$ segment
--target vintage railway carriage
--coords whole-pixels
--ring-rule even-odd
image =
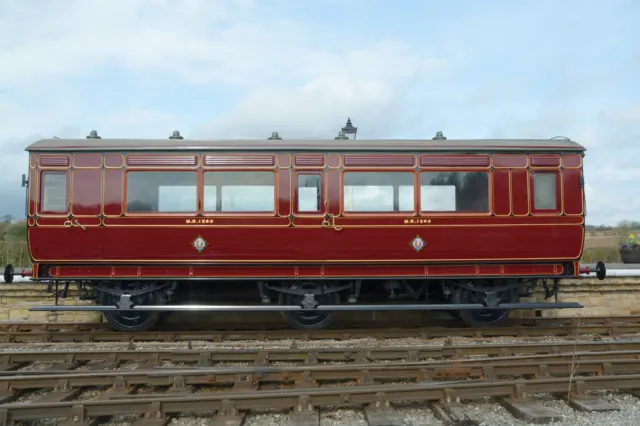
[[[104,313],[114,328],[135,331],[153,326],[163,315],[154,309],[170,309],[184,285],[202,284],[213,288],[229,281],[255,292],[256,308],[282,309],[294,327],[326,327],[333,308],[357,307],[373,293],[379,305],[368,304],[362,309],[386,309],[402,300],[413,300],[413,309],[448,309],[473,326],[504,322],[510,309],[535,305],[515,305],[536,283],[565,276],[577,276],[584,238],[583,146],[567,139],[533,140],[340,140],[282,140],[278,136],[263,140],[184,140],[177,134],[165,140],[101,139],[93,132],[86,140],[48,139],[29,145],[28,214],[29,249],[34,263],[33,276],[37,281],[76,281],[96,299],[96,310],[113,309]],[[570,307],[557,302],[554,307]]]

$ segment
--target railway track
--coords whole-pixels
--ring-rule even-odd
[[[573,373],[614,374],[626,373],[631,374],[640,373],[640,351],[625,351],[583,352],[489,358],[473,358],[450,360],[371,362],[360,363],[352,358],[346,364],[322,364],[309,363],[272,367],[258,365],[238,367],[183,366],[150,364],[140,364],[133,370],[108,370],[114,366],[110,363],[93,364],[91,368],[78,370],[79,365],[66,363],[43,371],[0,372],[0,389],[24,390],[43,388],[55,388],[64,380],[66,389],[93,386],[121,386],[130,387],[135,385],[168,386],[183,389],[185,384],[196,385],[231,385],[235,388],[242,387],[249,381],[252,386],[265,383],[336,381],[357,381],[361,383],[371,383],[385,379],[425,381],[448,379],[464,380],[468,378],[493,379],[529,376],[539,377]]]
[[[292,425],[381,425],[431,424],[425,418],[441,419],[442,424],[479,424],[478,404],[489,404],[489,396],[508,416],[539,422],[561,419],[558,409],[547,408],[555,402],[564,414],[622,409],[637,402],[634,395],[640,395],[640,317],[536,318],[512,321],[512,327],[484,330],[457,327],[454,321],[429,327],[307,331],[279,330],[177,330],[127,334],[108,331],[103,323],[0,323],[0,426],[21,421],[53,419],[51,424],[169,424],[229,426],[279,423],[270,416],[283,416]],[[618,406],[617,400],[591,396],[591,391],[616,390],[636,402]],[[349,408],[359,420],[331,420],[330,410]],[[375,338],[369,347],[361,342],[345,342],[342,348],[332,340]],[[394,338],[418,338],[401,347]],[[409,413],[420,409],[420,420],[412,422]],[[287,347],[270,347],[266,342],[287,343]],[[30,346],[27,344],[47,342],[54,345]],[[210,345],[208,342],[224,342],[222,345]]]
[[[166,424],[176,415],[207,412],[209,424],[242,424],[247,413],[264,408],[288,411],[290,424],[300,425],[318,424],[319,408],[337,405],[354,406],[362,410],[369,425],[406,425],[395,408],[408,400],[425,403],[436,417],[447,423],[478,424],[478,418],[457,400],[467,401],[489,397],[499,398],[499,402],[517,418],[544,422],[560,418],[557,414],[526,395],[548,393],[567,400],[570,406],[580,411],[609,411],[617,408],[588,395],[590,391],[613,389],[634,392],[640,388],[640,350],[582,353],[559,353],[547,356],[511,357],[420,362],[366,363],[343,365],[315,365],[268,367],[188,368],[145,366],[133,371],[71,371],[7,372],[0,376],[0,388],[4,397],[0,406],[0,425],[23,420],[38,420],[44,418],[68,419],[75,424],[84,424],[111,416],[132,415],[137,424]],[[40,392],[39,398],[25,401],[21,399],[29,392]]]
[[[96,350],[89,348],[82,350],[72,349],[68,350],[0,351],[0,375],[20,369],[27,368],[35,363],[56,365],[56,369],[69,370],[85,366],[89,368],[115,368],[126,363],[144,364],[148,366],[171,364],[206,366],[214,366],[221,363],[243,363],[247,365],[267,366],[279,363],[292,363],[306,365],[312,365],[325,363],[410,362],[431,361],[453,359],[458,360],[473,357],[527,357],[536,356],[541,359],[545,356],[563,354],[578,355],[586,359],[593,353],[610,353],[628,357],[640,350],[640,340],[614,342],[595,342],[591,341],[569,342],[554,342],[538,344],[488,343],[483,344],[416,346],[402,347],[394,346],[363,348],[313,348],[301,349],[279,348],[223,349],[168,349]]]
[[[157,342],[204,341],[216,342],[229,341],[249,341],[253,340],[270,341],[291,339],[302,340],[340,340],[364,338],[388,339],[393,338],[412,338],[429,339],[449,337],[467,338],[516,337],[535,337],[593,335],[614,337],[631,335],[640,333],[640,315],[626,317],[584,317],[537,318],[514,320],[509,327],[480,328],[460,327],[454,322],[447,322],[447,325],[390,327],[305,331],[276,329],[242,330],[183,330],[175,329],[137,333],[125,333],[108,330],[105,323],[8,323],[0,324],[0,343],[71,342]]]

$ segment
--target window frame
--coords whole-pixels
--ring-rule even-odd
[[[201,177],[199,181],[200,187],[198,200],[199,202],[199,211],[204,217],[213,216],[254,217],[254,216],[265,217],[272,217],[277,215],[280,189],[278,185],[278,174],[276,170],[272,168],[256,168],[254,169],[206,169],[201,171]],[[205,209],[205,179],[206,173],[231,173],[263,173],[267,172],[272,174],[273,178],[274,197],[273,198],[273,211],[209,211]]]
[[[200,210],[200,200],[198,196],[199,192],[200,180],[198,171],[194,169],[143,169],[134,168],[125,170],[123,182],[123,216],[186,216],[193,217],[197,216]],[[142,211],[130,212],[128,209],[129,193],[128,189],[129,175],[131,173],[191,173],[195,175],[196,201],[194,210],[187,212],[171,212],[149,211]]]
[[[308,170],[303,170],[294,172],[294,178],[292,182],[295,186],[292,192],[293,196],[291,202],[293,203],[292,210],[295,216],[307,216],[305,217],[313,216],[320,217],[324,216],[327,210],[327,203],[325,203],[326,197],[326,187],[324,171]],[[299,211],[299,176],[318,176],[320,184],[319,189],[319,209],[315,211]]]
[[[467,216],[484,217],[494,215],[493,190],[493,172],[490,170],[485,168],[481,169],[455,169],[447,168],[427,169],[423,168],[418,173],[418,183],[417,190],[418,194],[417,207],[418,211],[421,216]],[[487,175],[487,210],[483,211],[436,211],[422,210],[422,177],[423,173],[483,173]]]
[[[563,214],[562,191],[562,185],[559,170],[532,170],[529,174],[529,190],[530,194],[529,203],[530,213],[537,215],[550,215],[555,216]],[[552,209],[537,209],[535,203],[535,177],[537,174],[544,175],[553,175],[555,180],[555,191],[556,207]]]
[[[368,217],[384,215],[385,216],[404,217],[416,215],[417,209],[418,194],[416,193],[417,183],[417,174],[415,169],[383,169],[385,170],[370,168],[357,169],[351,168],[342,171],[340,182],[340,211],[343,216],[364,216]],[[346,185],[345,184],[345,173],[379,173],[377,174],[399,173],[412,174],[413,196],[413,206],[411,210],[387,211],[346,211],[345,194]]]
[[[71,199],[71,182],[69,170],[45,170],[40,171],[40,178],[38,194],[38,214],[40,215],[54,217],[66,217],[71,213],[70,209]],[[53,175],[64,175],[65,179],[65,206],[64,210],[54,211],[44,209],[45,180],[45,176],[50,174]]]

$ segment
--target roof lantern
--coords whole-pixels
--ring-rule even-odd
[[[348,118],[348,119],[345,126],[341,129],[347,134],[353,134],[357,132],[357,127],[353,126],[352,122],[350,118]]]
[[[357,135],[357,131],[358,129],[355,125],[354,127],[350,118],[348,118],[346,124],[342,129],[342,131],[346,134],[344,135],[352,134],[354,135],[354,139],[356,139]]]

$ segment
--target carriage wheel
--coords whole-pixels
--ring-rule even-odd
[[[160,322],[164,316],[161,312],[143,311],[126,311],[122,312],[114,311],[105,311],[103,313],[110,327],[116,330],[126,332],[139,332],[148,331]],[[157,292],[154,292],[132,297],[131,302],[136,305],[156,305],[165,303],[164,297]],[[105,292],[101,292],[100,297],[100,303],[103,305],[115,305],[119,298]],[[131,284],[119,286],[122,289],[140,290],[150,286],[145,283],[136,282]]]
[[[510,314],[510,310],[504,309],[497,310],[495,309],[488,309],[486,310],[462,310],[458,311],[458,315],[463,322],[473,327],[502,326],[506,324]],[[484,293],[480,292],[472,291],[462,288],[458,288],[454,291],[452,301],[456,304],[468,304],[483,303]],[[515,303],[517,299],[513,290],[509,291],[505,291],[500,294],[500,303]]]
[[[314,311],[312,312],[283,312],[282,314],[285,320],[290,327],[301,330],[323,329],[329,326],[333,319],[334,313],[325,311]],[[279,299],[280,305],[295,305],[300,306],[304,300],[304,296],[281,293]],[[323,295],[316,295],[315,300],[320,305],[327,305],[336,304],[340,301],[337,292]],[[297,289],[320,290],[320,284],[312,282],[305,282],[297,285]]]

